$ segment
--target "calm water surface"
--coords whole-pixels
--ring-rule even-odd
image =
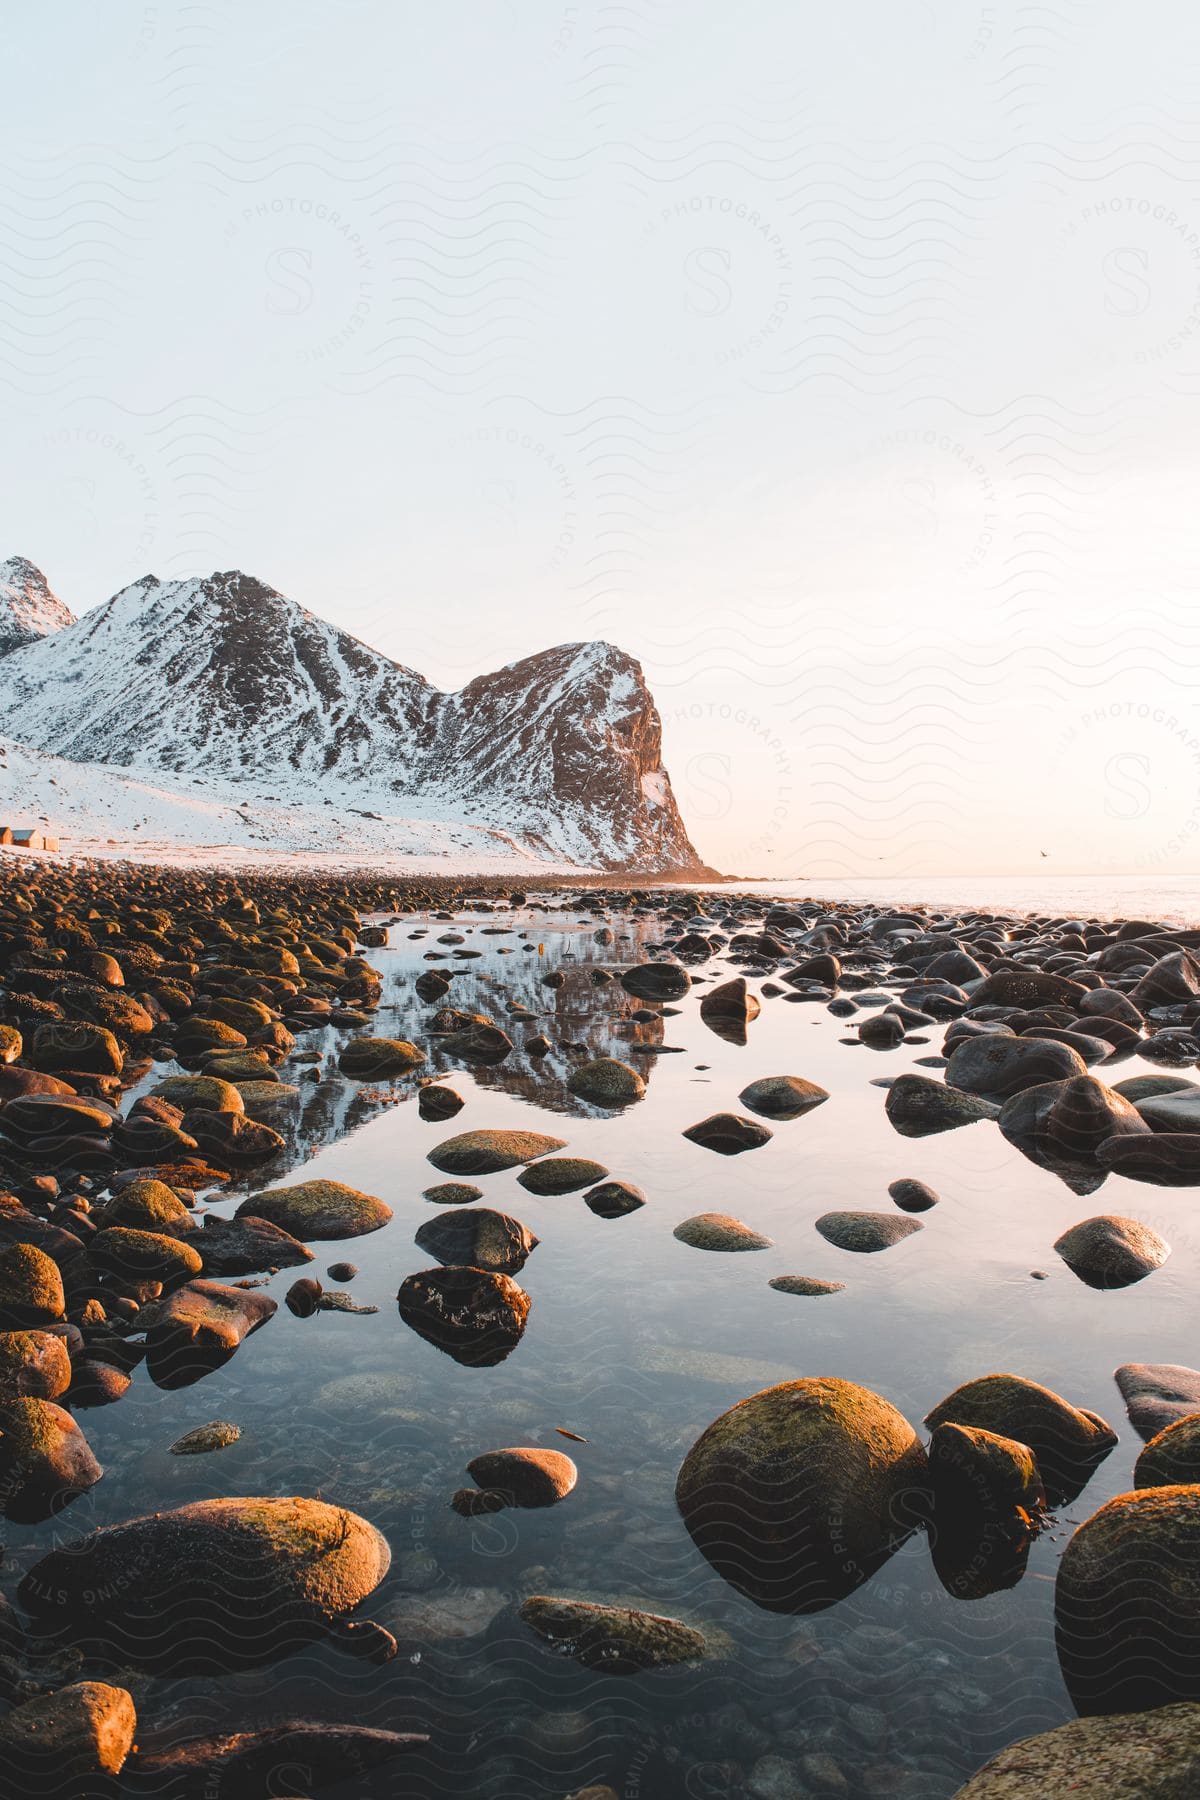
[[[396,1214],[381,1233],[317,1247],[313,1273],[344,1257],[360,1265],[351,1289],[377,1316],[277,1316],[220,1371],[188,1390],[159,1391],[141,1370],[121,1404],[82,1415],[107,1478],[54,1523],[10,1536],[6,1588],[49,1542],[156,1507],[227,1493],[313,1493],[363,1512],[387,1534],[395,1559],[386,1586],[362,1609],[398,1634],[401,1655],[379,1670],[325,1647],[214,1683],[133,1680],[143,1722],[178,1737],[297,1714],[433,1732],[430,1756],[329,1792],[561,1797],[601,1779],[625,1796],[759,1800],[824,1793],[940,1800],[1003,1744],[1072,1717],[1052,1646],[1053,1570],[1073,1525],[1130,1483],[1137,1448],[1111,1375],[1126,1360],[1192,1362],[1199,1236],[1192,1194],[1111,1180],[1083,1201],[983,1124],[917,1141],[894,1134],[875,1079],[911,1068],[941,1040],[880,1054],[840,1041],[848,1028],[818,1005],[767,999],[744,1048],[719,1039],[699,1021],[700,984],[661,1025],[632,1030],[661,1053],[632,1056],[623,989],[590,982],[589,964],[640,960],[661,924],[613,918],[616,945],[597,945],[594,920],[524,913],[447,922],[406,919],[369,958],[385,977],[385,1000],[371,1032],[426,1039],[412,981],[442,932],[457,929],[481,956],[453,979],[453,1004],[502,1016],[509,998],[525,1000],[549,1037],[634,1059],[649,1080],[646,1099],[621,1115],[600,1116],[562,1091],[578,1057],[558,1048],[539,1066],[521,1051],[493,1070],[438,1064],[468,1104],[449,1125],[421,1121],[411,1082],[384,1099],[336,1076],[337,1031],[306,1036],[328,1056],[327,1081],[307,1094],[295,1144],[306,1169],[381,1194]],[[915,1423],[958,1382],[998,1369],[1030,1376],[1111,1420],[1121,1443],[1034,1551],[1016,1588],[964,1603],[941,1587],[920,1534],[855,1595],[815,1619],[769,1616],[730,1589],[697,1554],[673,1507],[674,1476],[690,1443],[723,1409],[770,1383],[806,1375],[844,1376],[881,1392]],[[481,1178],[486,1203],[517,1215],[542,1239],[519,1279],[533,1300],[527,1332],[509,1360],[490,1370],[460,1366],[403,1325],[394,1300],[401,1279],[430,1263],[412,1235],[433,1212],[421,1189],[440,1179],[426,1153],[456,1131],[483,1126],[542,1128],[646,1190],[648,1205],[620,1221],[597,1219],[579,1196],[534,1198],[508,1173]],[[717,1652],[707,1665],[628,1678],[598,1677],[544,1651],[514,1617],[514,1603],[535,1592],[615,1600],[685,1617],[708,1630]],[[484,1449],[523,1442],[568,1450],[580,1468],[577,1490],[559,1507],[466,1520],[447,1506],[469,1459]],[[1051,1249],[1062,1229],[1100,1210],[1149,1221],[1174,1247],[1167,1266],[1134,1288],[1101,1294],[1078,1283]],[[778,1125],[765,1148],[728,1160],[684,1140],[682,1130],[713,1110],[734,1109],[749,1079],[784,1072],[814,1079],[833,1097],[809,1116]],[[813,1221],[830,1208],[890,1208],[886,1185],[898,1176],[920,1176],[943,1196],[918,1233],[880,1256],[855,1256],[824,1243]],[[690,1249],[671,1236],[677,1222],[705,1209],[732,1213],[775,1240],[769,1251],[727,1256]],[[243,1440],[217,1455],[175,1459],[166,1449],[183,1431],[216,1417],[242,1425]],[[788,1272],[841,1280],[845,1293],[804,1300],[770,1290],[767,1279]],[[278,1794],[305,1793],[301,1771],[282,1772]],[[555,992],[540,977],[560,965],[569,979]],[[271,1279],[279,1301],[299,1270]],[[1148,1068],[1131,1058],[1113,1079]]]

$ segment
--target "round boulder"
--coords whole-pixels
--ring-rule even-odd
[[[577,1482],[577,1469],[572,1459],[559,1451],[521,1447],[484,1452],[468,1463],[468,1471],[479,1488],[501,1495],[505,1504],[522,1508],[540,1508],[555,1504],[571,1492]]]
[[[773,1134],[768,1128],[750,1119],[730,1113],[717,1113],[684,1130],[682,1135],[690,1141],[723,1155],[730,1156],[760,1147],[769,1141]]]
[[[888,1194],[901,1210],[908,1213],[924,1212],[938,1204],[939,1196],[927,1183],[915,1178],[899,1178],[888,1185]]]
[[[926,1415],[925,1423],[933,1430],[945,1422],[983,1429],[1029,1447],[1035,1456],[1052,1504],[1076,1497],[1097,1464],[1107,1456],[1117,1441],[1116,1431],[1095,1413],[1077,1408],[1045,1386],[1011,1374],[997,1373],[972,1380],[957,1388]]]
[[[71,1381],[71,1363],[65,1338],[58,1334],[40,1330],[0,1331],[0,1403],[27,1397],[53,1400],[66,1391]]]
[[[393,1212],[381,1199],[333,1180],[314,1179],[286,1187],[252,1195],[238,1206],[236,1217],[248,1216],[265,1220],[301,1241],[342,1239],[363,1235],[379,1229],[390,1221]]]
[[[568,1091],[595,1104],[612,1108],[623,1106],[642,1098],[646,1091],[645,1081],[635,1068],[617,1059],[602,1057],[585,1064],[573,1072],[567,1083]]]
[[[505,1274],[456,1265],[421,1271],[404,1279],[397,1296],[401,1318],[420,1336],[462,1364],[479,1367],[495,1366],[509,1356],[523,1335],[531,1303],[528,1294]]]
[[[1086,1715],[1145,1710],[1175,1701],[1200,1699],[1200,1486],[1178,1485],[1147,1488],[1117,1496],[1099,1509],[1075,1532],[1059,1564],[1055,1598],[1056,1634],[1062,1674],[1077,1711]]]
[[[534,1163],[526,1167],[517,1178],[518,1184],[532,1194],[539,1196],[556,1196],[574,1192],[601,1181],[608,1175],[608,1170],[600,1163],[581,1157],[552,1157]]]
[[[117,1779],[134,1745],[137,1721],[133,1699],[126,1689],[86,1680],[32,1697],[9,1714],[0,1725],[0,1761],[18,1793],[62,1800],[114,1792]]]
[[[17,1243],[0,1252],[0,1326],[11,1328],[42,1325],[62,1320],[65,1308],[65,1298],[62,1278],[58,1265],[32,1243]]]
[[[1161,1431],[1146,1444],[1138,1456],[1134,1470],[1134,1487],[1138,1489],[1167,1486],[1200,1484],[1200,1413],[1184,1416]]]
[[[1054,1249],[1077,1277],[1091,1287],[1099,1289],[1119,1289],[1139,1281],[1166,1262],[1171,1247],[1150,1227],[1136,1220],[1114,1215],[1101,1215],[1082,1221],[1065,1232],[1055,1241]]]
[[[767,1610],[793,1614],[823,1610],[864,1582],[913,1531],[927,1509],[928,1472],[925,1452],[913,1428],[885,1399],[853,1383],[835,1378],[808,1378],[769,1388],[736,1405],[710,1425],[685,1457],[676,1486],[676,1502],[689,1533],[707,1559],[730,1584]]]
[[[358,1514],[311,1498],[213,1498],[107,1527],[40,1558],[21,1581],[17,1597],[43,1631],[58,1628],[102,1653],[141,1666],[181,1673],[225,1674],[229,1667],[265,1662],[326,1631],[331,1621],[358,1606],[386,1575],[391,1556],[384,1537]]]
[[[465,1210],[453,1209],[433,1216],[421,1224],[415,1235],[416,1245],[445,1265],[460,1265],[507,1274],[518,1273],[539,1241],[518,1219],[494,1209],[473,1207]]]
[[[928,1077],[905,1073],[897,1077],[888,1089],[885,1109],[889,1122],[902,1136],[913,1137],[931,1135],[998,1116],[999,1108],[993,1102],[945,1085]]]
[[[798,1077],[784,1075],[763,1077],[751,1082],[739,1095],[741,1102],[751,1111],[771,1119],[788,1120],[798,1117],[818,1106],[829,1098],[828,1091],[814,1083]]]
[[[339,1056],[339,1069],[353,1079],[378,1081],[394,1079],[421,1065],[425,1060],[424,1052],[407,1040],[365,1037],[350,1039]]]
[[[844,1250],[859,1253],[877,1253],[891,1247],[924,1228],[917,1219],[894,1213],[880,1213],[864,1211],[834,1211],[821,1216],[815,1222],[816,1229],[827,1241]]]
[[[686,969],[677,964],[665,962],[652,962],[628,968],[622,971],[620,979],[625,990],[636,998],[661,1001],[672,1001],[684,998],[691,986],[691,979]]]
[[[1003,1100],[1026,1088],[1086,1075],[1086,1065],[1078,1053],[1066,1045],[1047,1040],[986,1034],[962,1039],[953,1050],[946,1072],[946,1082],[949,1087],[994,1100]]]
[[[43,1521],[100,1481],[103,1471],[73,1416],[53,1402],[33,1397],[10,1401],[0,1408],[0,1507],[8,1519],[27,1524]]]
[[[446,1140],[429,1152],[427,1160],[440,1171],[447,1174],[475,1176],[500,1172],[522,1165],[565,1147],[565,1140],[530,1131],[495,1129],[477,1129]]]
[[[613,1179],[602,1182],[584,1194],[584,1202],[593,1213],[602,1218],[610,1220],[624,1216],[641,1208],[646,1202],[646,1197],[642,1190],[631,1183],[621,1180]]]
[[[1052,1800],[1053,1796],[1070,1796],[1070,1800],[1187,1800],[1200,1789],[1200,1704],[1182,1703],[1145,1712],[1073,1720],[1051,1731],[1018,1742],[993,1757],[956,1795],[954,1800]]]
[[[167,1286],[175,1285],[200,1274],[203,1266],[201,1256],[193,1246],[178,1238],[150,1231],[114,1226],[99,1231],[90,1242],[91,1255],[95,1267],[102,1272],[132,1283],[158,1281]]]
[[[680,1223],[673,1231],[673,1236],[681,1242],[695,1248],[709,1251],[732,1252],[761,1250],[772,1247],[773,1240],[757,1232],[730,1215],[709,1212],[696,1215]]]

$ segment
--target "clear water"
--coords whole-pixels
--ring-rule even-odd
[[[662,1037],[664,1054],[632,1057],[648,1076],[646,1099],[620,1115],[600,1116],[562,1091],[575,1058],[557,1049],[538,1067],[519,1050],[498,1068],[443,1070],[467,1105],[448,1125],[421,1121],[412,1082],[396,1084],[394,1105],[336,1076],[337,1031],[304,1038],[327,1053],[327,1080],[307,1094],[293,1152],[307,1169],[381,1194],[396,1214],[383,1232],[317,1249],[313,1273],[342,1258],[360,1265],[350,1289],[378,1315],[293,1318],[284,1308],[220,1371],[187,1390],[159,1391],[140,1369],[120,1404],[80,1415],[107,1477],[53,1524],[10,1533],[4,1588],[50,1543],[141,1511],[227,1493],[313,1493],[363,1512],[388,1535],[395,1559],[386,1585],[362,1610],[398,1633],[401,1655],[381,1670],[323,1646],[265,1669],[208,1683],[127,1677],[138,1699],[143,1739],[246,1727],[291,1714],[431,1732],[430,1753],[328,1792],[562,1797],[602,1779],[623,1796],[752,1799],[824,1793],[940,1800],[1002,1745],[1071,1717],[1052,1644],[1053,1571],[1072,1526],[1130,1483],[1137,1448],[1111,1376],[1121,1361],[1194,1361],[1194,1296],[1200,1241],[1192,1195],[1112,1180],[1082,1201],[983,1124],[917,1141],[894,1134],[874,1079],[913,1067],[937,1042],[880,1053],[841,1042],[847,1027],[819,1006],[767,999],[744,1048],[718,1039],[698,1018],[699,987],[641,1041]],[[727,1587],[696,1552],[672,1504],[678,1463],[702,1428],[732,1403],[775,1381],[806,1375],[842,1375],[881,1392],[915,1423],[959,1381],[998,1369],[1033,1377],[1111,1420],[1121,1441],[1053,1531],[1037,1540],[1019,1586],[970,1603],[949,1597],[918,1535],[859,1592],[815,1619],[767,1615]],[[429,1148],[458,1131],[487,1125],[545,1129],[645,1189],[649,1204],[620,1221],[597,1219],[578,1195],[536,1199],[509,1173],[481,1178],[486,1203],[517,1215],[542,1239],[518,1280],[533,1299],[527,1332],[509,1360],[489,1370],[460,1366],[402,1324],[394,1300],[402,1277],[429,1264],[412,1235],[431,1214]],[[615,920],[616,945],[596,945],[593,921],[525,915],[464,919],[465,946],[485,953],[454,978],[453,1003],[503,1016],[508,998],[525,1000],[548,1036],[631,1057],[620,985],[592,986],[588,964],[640,960],[659,924]],[[534,1592],[616,1600],[687,1618],[712,1634],[715,1655],[700,1666],[623,1678],[592,1674],[543,1650],[515,1617],[515,1602]],[[462,1519],[447,1504],[480,1450],[522,1442],[567,1450],[581,1472],[574,1494],[553,1509]],[[1135,1288],[1101,1294],[1078,1283],[1051,1250],[1063,1228],[1102,1209],[1150,1221],[1174,1247],[1167,1265]],[[713,1110],[734,1109],[748,1080],[777,1072],[806,1076],[831,1090],[826,1105],[775,1130],[765,1148],[728,1160],[684,1140],[682,1130]],[[853,1256],[823,1242],[812,1222],[831,1207],[888,1208],[887,1183],[906,1174],[926,1180],[943,1196],[918,1233],[882,1255]],[[370,958],[386,981],[374,1034],[425,1037],[412,985],[445,922],[405,921]],[[676,1223],[705,1209],[730,1212],[775,1239],[772,1250],[738,1255],[705,1254],[673,1239]],[[214,1455],[174,1458],[167,1448],[183,1431],[216,1417],[241,1425],[242,1441]],[[844,1294],[807,1300],[771,1291],[768,1278],[786,1272],[844,1280]],[[302,1771],[280,1771],[274,1793],[305,1793]],[[556,965],[569,972],[557,993],[540,981]],[[279,1300],[298,1270],[270,1281]],[[482,936],[482,926],[504,923],[513,936]]]

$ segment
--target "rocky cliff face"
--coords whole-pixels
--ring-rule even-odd
[[[42,572],[23,557],[16,556],[0,564],[0,656],[72,624],[75,616],[50,589]]]
[[[239,784],[262,796],[311,804],[315,796],[345,809],[496,827],[559,859],[633,870],[697,867],[662,761],[660,720],[638,663],[611,644],[591,643],[556,647],[446,693],[247,575],[236,571],[175,583],[146,576],[96,610],[15,647],[0,662],[0,701],[8,734],[36,749],[72,760]]]

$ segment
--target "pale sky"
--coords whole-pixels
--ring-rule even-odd
[[[78,611],[150,570],[165,578],[241,566],[446,687],[552,643],[604,636],[640,657],[663,716],[666,759],[697,848],[726,871],[783,876],[1200,871],[1200,512],[1196,483],[1200,332],[1200,12],[1182,1],[977,5],[973,0],[750,3],[351,0],[159,5],[61,3],[7,11],[0,242],[0,555],[27,554]]]

